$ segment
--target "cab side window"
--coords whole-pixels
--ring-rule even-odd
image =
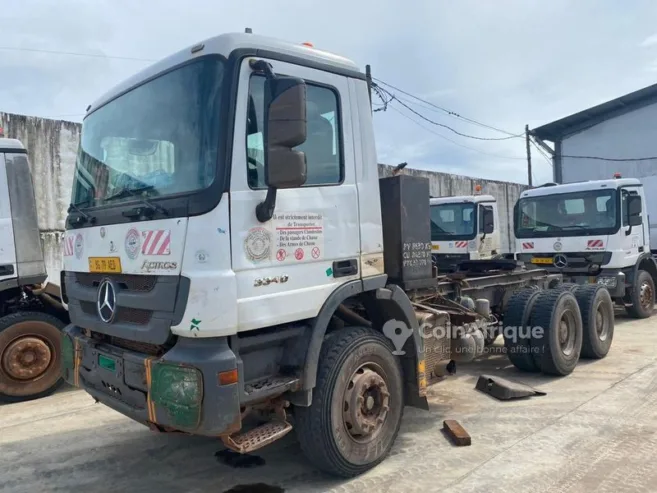
[[[338,96],[335,90],[328,87],[307,83],[307,140],[295,149],[305,152],[307,167],[307,180],[304,186],[334,185],[343,182],[344,170],[342,154],[341,127]],[[254,75],[250,78],[247,117],[247,134],[246,138],[247,158],[247,174],[249,187],[253,189],[265,189],[263,132],[264,126],[264,93],[265,77],[258,75]]]

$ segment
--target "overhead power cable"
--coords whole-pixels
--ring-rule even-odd
[[[520,138],[524,137],[524,133],[516,134],[466,117],[456,112],[437,105],[431,102],[414,95],[378,78],[373,78],[378,82],[394,90],[412,98],[431,107],[436,110],[439,110],[449,115],[481,127],[490,129],[508,135],[508,138]],[[398,97],[396,99],[404,99]]]
[[[553,164],[552,160],[542,148],[531,139],[530,140],[531,144],[536,148],[539,153],[548,163],[553,168]]]
[[[101,54],[86,53],[50,50],[30,48],[0,46],[0,50],[11,51],[29,52],[62,55],[84,57],[98,58],[111,59],[124,60],[146,62],[153,62],[157,60],[134,57],[120,56],[116,56]]]
[[[387,94],[392,99],[396,99],[399,104],[405,107],[405,108],[421,118],[431,124],[445,128],[458,135],[464,137],[477,140],[488,141],[498,141],[512,139],[518,136],[510,136],[498,138],[488,138],[476,136],[471,135],[463,133],[449,126],[435,121],[427,117],[413,108],[403,101],[395,97],[395,95],[384,88],[378,86],[380,90]]]
[[[417,125],[422,128],[426,131],[451,143],[455,145],[481,154],[497,158],[513,160],[524,160],[524,157],[515,157],[499,155],[491,153],[486,152],[479,149],[462,144],[451,139],[439,133],[432,129],[425,126],[421,123],[410,116],[406,114],[397,108],[393,105],[389,105],[388,107],[399,114]]]
[[[586,159],[606,161],[615,162],[623,162],[642,161],[646,161],[657,160],[657,156],[649,157],[627,158],[609,158],[597,156],[587,156],[565,155],[559,156],[563,158],[580,159]]]

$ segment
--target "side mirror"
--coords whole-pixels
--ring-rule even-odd
[[[484,206],[482,210],[483,210],[482,219],[484,225],[483,230],[484,234],[492,234],[494,231],[494,212],[492,207],[488,207]]]
[[[642,220],[641,215],[633,215],[629,216],[628,221],[629,226],[639,226],[642,224]]]
[[[270,188],[279,189],[301,187],[307,180],[307,171],[305,153],[293,149],[306,141],[306,85],[302,79],[280,76],[266,79],[265,90],[266,95],[264,139],[265,149],[265,181]]]

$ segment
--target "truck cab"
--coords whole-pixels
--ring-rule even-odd
[[[465,196],[435,197],[430,199],[432,254],[433,262],[438,268],[439,272],[453,272],[458,269],[459,263],[466,260],[485,260],[500,254],[500,235],[497,203],[493,195],[475,195]]]
[[[19,140],[1,137],[4,131],[0,128],[0,402],[15,402],[38,398],[51,394],[63,383],[60,370],[60,349],[61,331],[67,318],[66,313],[61,303],[58,285],[44,284],[48,276],[46,270],[39,229],[35,196],[27,150]]]
[[[558,185],[552,184],[524,191],[516,204],[514,226],[518,259],[528,264],[562,274],[567,281],[579,284],[597,283],[606,287],[617,303],[627,307],[631,315],[642,318],[652,315],[655,299],[655,281],[657,277],[657,268],[652,256],[649,241],[650,233],[644,188],[639,179],[617,177],[610,179]]]

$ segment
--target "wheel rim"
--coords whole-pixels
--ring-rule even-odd
[[[603,304],[602,302],[599,302],[596,307],[595,312],[595,320],[594,320],[597,336],[600,341],[604,341],[608,338],[610,329],[610,322]]]
[[[358,368],[349,379],[343,398],[343,423],[348,434],[353,440],[361,443],[371,441],[379,434],[385,422],[389,409],[389,402],[390,394],[382,369],[376,365],[366,364]]]
[[[576,323],[576,317],[572,310],[565,310],[562,314],[557,325],[558,331],[558,339],[561,350],[564,355],[569,356],[574,352],[576,333],[575,329]]]
[[[50,388],[60,377],[56,342],[52,340],[45,334],[54,329],[49,323],[37,321],[15,323],[11,328],[16,330],[20,335],[8,340],[4,348],[0,350],[0,392],[6,395],[18,397],[38,394]]]
[[[8,376],[14,379],[23,381],[32,380],[39,377],[46,372],[52,360],[52,351],[46,342],[39,337],[21,337],[15,340],[7,347],[3,353],[2,362],[2,369]]]
[[[653,294],[653,289],[651,285],[648,281],[644,281],[640,287],[640,301],[641,305],[644,309],[648,309],[652,308],[654,295]]]

